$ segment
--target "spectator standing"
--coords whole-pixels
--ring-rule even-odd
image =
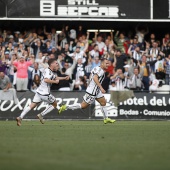
[[[12,87],[9,77],[4,74],[5,73],[0,71],[0,90],[2,90],[0,97],[1,100],[13,100],[16,105],[18,102],[16,92],[17,91],[13,88]]]
[[[166,57],[164,63],[166,70],[165,68],[166,72],[165,79],[165,83],[166,85],[170,85],[170,53],[167,58]]]
[[[92,59],[96,58],[97,56],[99,59],[99,48],[97,44],[95,44],[93,50],[92,49],[89,53]]]
[[[114,37],[114,41],[116,42],[118,50],[119,50],[123,53],[125,53],[124,42],[125,44],[125,37],[123,33],[120,33],[120,36],[119,33],[119,31],[117,31]],[[118,38],[118,34],[119,36]]]
[[[116,70],[119,69],[124,70],[124,65],[128,64],[127,63],[127,59],[126,55],[123,55],[120,50],[117,50],[115,56],[116,54]]]
[[[70,86],[70,85],[72,82],[73,81],[69,78],[68,80],[64,79],[66,80],[60,80],[58,86],[59,84],[59,91],[71,91]],[[61,70],[61,74],[60,77],[65,77],[68,75],[65,74],[66,70],[66,68],[62,68]]]
[[[25,91],[27,90],[28,80],[28,67],[34,63],[34,59],[32,57],[30,61],[25,61],[25,60],[24,56],[20,56],[20,57],[19,61],[13,61],[13,60],[12,58],[12,63],[17,69],[17,82],[16,80],[17,91]]]
[[[116,85],[116,89],[119,91],[125,90],[124,89],[123,83],[124,79],[124,75],[122,71],[122,69],[117,69],[115,74],[114,75],[110,77],[111,81],[114,81]]]
[[[140,68],[140,72],[142,76],[142,82],[144,86],[144,90],[147,90],[148,92],[149,88],[149,77],[151,73],[151,69],[150,66],[153,66],[157,61],[158,60],[152,61],[147,61],[147,59],[146,55],[143,55],[141,61],[142,62],[138,62],[138,61],[134,59],[135,62],[139,64],[138,65]]]
[[[32,67],[28,67],[28,69],[30,73],[30,79],[28,83],[28,88],[30,91],[32,83],[36,74],[37,75],[41,78],[39,79],[41,79],[42,72],[41,71],[39,68],[39,64],[36,62],[34,62],[33,67],[32,69]]]
[[[141,76],[142,72],[140,75],[138,68],[134,68],[134,72],[130,78],[129,79],[129,86],[130,90],[137,90],[138,91],[142,89],[142,74]]]
[[[75,77],[75,80],[78,81],[80,76],[85,76],[86,75],[85,66],[87,64],[83,63],[82,58],[78,58],[77,63],[76,65],[73,73]]]
[[[99,34],[98,36],[97,33],[95,33],[95,39],[97,35],[96,45],[97,43],[98,46],[100,57],[104,54],[105,50],[106,52],[107,50],[106,46],[102,39],[102,36]]]
[[[36,93],[36,91],[40,84],[41,80],[40,81],[40,76],[37,74],[35,74],[32,82],[31,89],[32,92]]]
[[[35,39],[31,46],[33,49],[34,55],[36,60],[38,58],[39,52],[43,52],[46,51],[46,45],[45,44],[40,41],[42,40],[36,39]]]

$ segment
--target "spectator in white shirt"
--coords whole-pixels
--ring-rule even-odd
[[[97,44],[95,44],[93,50],[89,52],[92,59],[93,58],[99,57],[99,48]]]
[[[75,57],[76,62],[79,58],[83,58],[82,59],[83,64],[86,60],[83,56],[85,55],[85,52],[80,50],[81,47],[79,46],[77,46],[75,52],[70,54],[68,54],[68,56],[73,57]]]

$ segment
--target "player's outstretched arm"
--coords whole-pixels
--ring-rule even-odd
[[[45,83],[48,83],[53,84],[51,83],[58,84],[59,82],[59,80],[57,79],[54,80],[48,79],[47,78],[45,79],[44,80]]]
[[[68,76],[64,76],[66,77],[58,77],[55,79],[62,80],[69,80],[71,78]]]

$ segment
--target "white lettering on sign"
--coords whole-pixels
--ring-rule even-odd
[[[68,5],[100,5],[94,1],[97,1],[95,0],[68,0]]]
[[[55,16],[70,17],[68,16],[79,17],[119,17],[119,10],[118,6],[100,5],[95,1],[97,0],[68,0],[68,5],[58,5],[57,8],[57,15],[56,15],[55,6],[55,0],[40,0],[40,16]]]
[[[40,3],[40,16],[54,16],[55,14],[55,0],[41,0]]]
[[[170,116],[170,111],[164,110],[166,111],[150,111],[146,109],[143,111],[143,113],[144,115],[149,116]]]

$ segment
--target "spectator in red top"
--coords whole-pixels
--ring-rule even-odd
[[[108,61],[109,61],[109,65],[107,70],[105,71],[109,73],[109,75],[113,75],[115,72],[115,60],[113,63],[113,59],[110,58]]]
[[[12,60],[12,62],[11,62],[17,69],[17,82],[16,80],[17,91],[25,91],[27,90],[28,80],[28,67],[34,63],[34,59],[32,57],[30,61],[25,61],[25,57],[24,56],[20,56],[19,61],[13,61],[13,57]]]

